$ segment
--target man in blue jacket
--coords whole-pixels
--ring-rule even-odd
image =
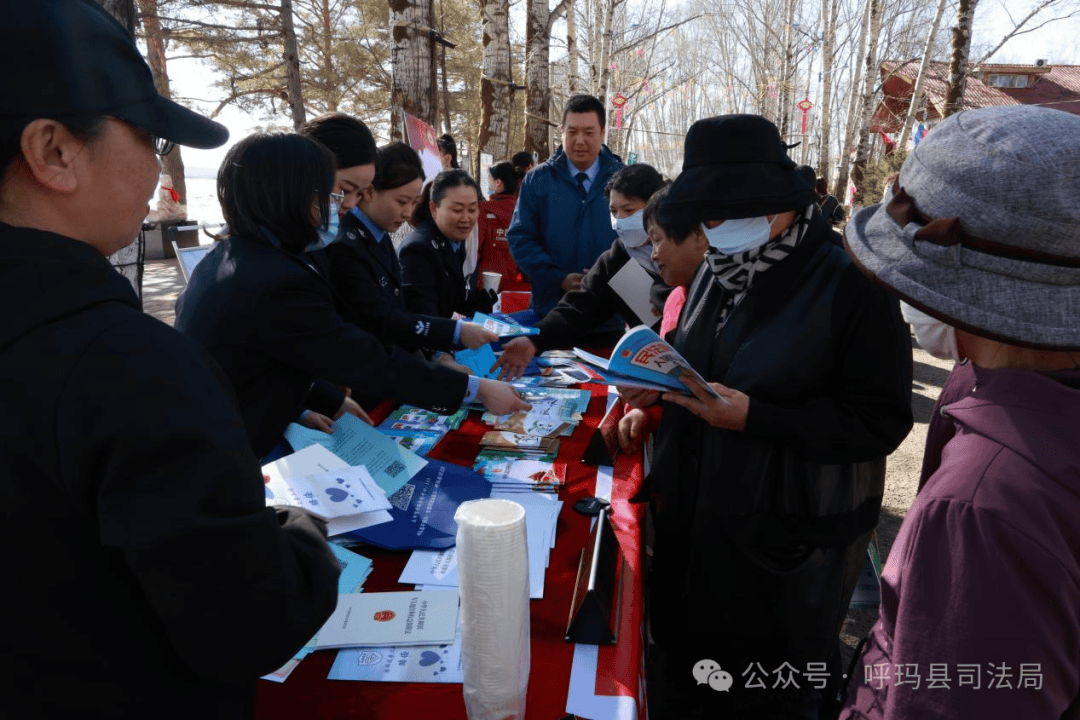
[[[563,117],[563,144],[554,155],[524,177],[507,238],[514,259],[532,283],[532,308],[541,318],[553,309],[565,292],[578,289],[584,274],[611,244],[615,237],[604,187],[613,173],[624,165],[605,145],[605,108],[597,98],[587,95],[575,95],[567,102]],[[622,329],[622,321],[616,317],[617,326],[598,328],[603,330]]]

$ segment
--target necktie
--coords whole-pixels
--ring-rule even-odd
[[[395,253],[390,235],[385,232],[379,242],[379,246],[381,250],[388,259],[394,256]]]
[[[587,173],[583,172],[578,172],[575,176],[576,181],[583,192],[588,192],[585,186],[585,182],[588,178]]]

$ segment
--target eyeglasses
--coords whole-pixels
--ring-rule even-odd
[[[175,142],[159,137],[153,137],[153,146],[155,151],[158,156],[165,156],[169,154],[175,146]]]
[[[329,198],[330,202],[336,203],[340,206],[344,201],[345,197],[344,193],[336,192],[338,193],[333,192],[329,194]]]

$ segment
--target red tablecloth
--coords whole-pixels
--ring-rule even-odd
[[[531,663],[526,720],[556,720],[564,718],[575,646],[564,639],[581,549],[589,537],[590,519],[572,510],[573,502],[595,492],[596,466],[581,463],[582,454],[605,413],[605,387],[592,385],[593,397],[583,421],[570,437],[562,438],[558,461],[568,464],[567,483],[559,495],[564,505],[558,521],[556,546],[552,552],[546,576],[544,599],[531,601]],[[337,651],[320,651],[307,656],[282,685],[259,680],[257,696],[257,718],[268,720],[384,718],[388,720],[466,720],[462,685],[333,681],[326,678]],[[624,581],[623,616],[618,645],[599,649],[594,687],[598,695],[621,695],[633,700],[638,718],[644,716],[641,549],[642,506],[626,503],[641,481],[641,463],[621,456],[614,473],[612,518],[631,571]],[[490,428],[479,421],[479,413],[473,412],[459,430],[445,437],[431,453],[431,457],[470,466],[479,450],[479,437]],[[375,560],[372,572],[365,584],[365,591],[411,590],[396,582],[410,554],[363,547],[359,552]]]

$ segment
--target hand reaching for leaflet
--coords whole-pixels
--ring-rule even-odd
[[[511,381],[516,380],[522,376],[535,355],[537,349],[534,343],[527,337],[517,337],[504,344],[502,354],[490,370],[494,371],[497,367],[502,369],[497,379]]]
[[[481,379],[477,397],[487,410],[497,415],[504,415],[523,410],[531,410],[531,404],[525,402],[514,388],[507,383],[489,379]]]

